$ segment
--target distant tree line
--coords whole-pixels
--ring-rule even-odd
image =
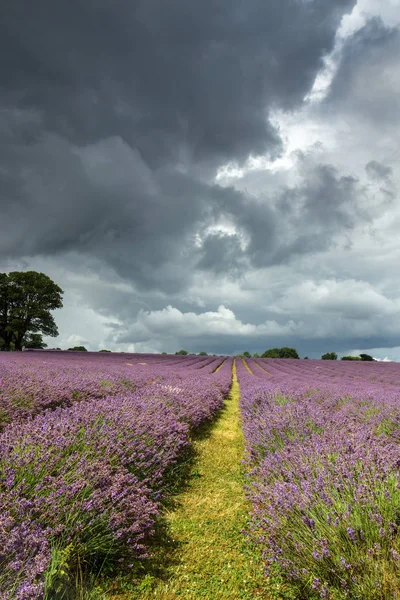
[[[342,357],[341,360],[350,361],[375,361],[375,359],[371,356],[367,354],[363,353],[362,353],[358,356],[350,356],[352,355]],[[327,353],[322,355],[321,358],[323,360],[337,360],[338,356],[336,352],[329,352]]]

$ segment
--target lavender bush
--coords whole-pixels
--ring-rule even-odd
[[[241,406],[247,449],[248,493],[253,505],[251,533],[262,547],[267,575],[277,571],[292,583],[292,593],[295,598],[319,598],[386,599],[399,597],[400,591],[400,491],[399,478],[400,456],[400,395],[398,387],[400,371],[397,365],[367,364],[339,363],[325,367],[320,361],[258,360],[247,362],[254,376],[237,360],[237,369],[242,395]]]
[[[2,358],[1,392],[7,400],[17,381],[21,383],[21,405],[23,409],[23,390],[35,389],[35,405],[41,407],[5,426],[0,438],[0,600],[76,598],[76,585],[91,572],[97,572],[105,563],[131,566],[148,552],[148,543],[165,499],[173,487],[174,467],[190,443],[190,430],[213,416],[219,409],[231,383],[230,360],[214,375],[211,370],[191,368],[192,362],[168,360],[168,367],[157,357],[141,357],[125,355],[76,358],[63,354],[41,354]],[[51,393],[61,389],[60,397],[64,397],[69,386],[85,390],[85,402],[51,403]],[[36,401],[45,396],[49,403]],[[41,397],[42,383],[45,392]]]

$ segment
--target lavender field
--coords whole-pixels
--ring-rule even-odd
[[[252,502],[251,533],[262,548],[267,577],[281,577],[292,585],[284,597],[315,598],[387,599],[400,597],[400,485],[399,478],[400,454],[400,369],[398,364],[282,360],[264,359],[248,359],[245,364],[237,361],[237,370],[241,391],[241,407],[246,445],[246,464],[248,471],[248,495]]]
[[[166,502],[175,491],[179,466],[189,450],[193,432],[217,416],[231,387],[233,358],[219,357],[82,353],[40,352],[0,353],[0,600],[73,599],[86,580],[97,573],[128,572],[151,553],[151,543]],[[247,535],[256,542],[275,599],[387,599],[400,597],[400,480],[400,367],[395,363],[314,361],[236,358],[235,362],[240,391],[241,422],[245,440],[246,493],[252,507]]]
[[[221,407],[231,385],[232,360],[220,358],[154,356],[121,354],[31,353],[0,353],[0,507],[0,599],[75,598],[82,579],[106,565],[130,568],[148,553],[148,545],[164,502],[173,488],[175,469],[189,445],[191,431],[212,418]]]

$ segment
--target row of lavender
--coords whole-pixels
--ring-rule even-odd
[[[237,372],[241,390],[241,406],[247,453],[248,493],[253,505],[251,532],[262,548],[267,574],[278,574],[291,584],[286,597],[375,600],[400,597],[400,389],[393,383],[400,380],[400,367],[391,365],[389,374],[374,363],[354,366],[342,362],[326,368],[320,361],[261,360],[244,362],[237,360]]]
[[[183,369],[202,369],[202,373],[211,373],[223,362],[223,358],[204,357],[159,356],[149,355],[83,353],[38,351],[26,353],[0,353],[0,431],[8,424],[34,416],[44,410],[65,406],[70,406],[76,401],[99,399],[118,394],[123,394],[126,390],[137,391],[156,381],[181,378],[180,373]]]
[[[22,409],[25,392],[34,410],[18,413],[19,418],[5,426],[0,436],[0,599],[77,598],[76,581],[108,565],[119,564],[129,567],[146,554],[156,521],[173,486],[176,467],[190,443],[190,431],[214,415],[220,408],[230,386],[232,361],[197,360],[148,358],[124,355],[109,357],[79,357],[59,354],[42,353],[33,355],[8,355],[0,364],[0,387],[3,401],[18,392]],[[78,398],[66,393],[78,389],[82,395]],[[52,404],[52,393],[57,399]]]

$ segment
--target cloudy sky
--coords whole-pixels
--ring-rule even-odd
[[[84,343],[88,348],[146,352],[187,350],[226,354],[286,345],[296,347],[302,356],[319,357],[323,351],[366,352],[400,361],[400,40],[400,0],[99,0],[93,4],[82,0],[5,0],[0,23],[0,271],[35,269],[49,274],[64,290],[64,308],[54,313],[61,334],[48,345],[64,347]]]

